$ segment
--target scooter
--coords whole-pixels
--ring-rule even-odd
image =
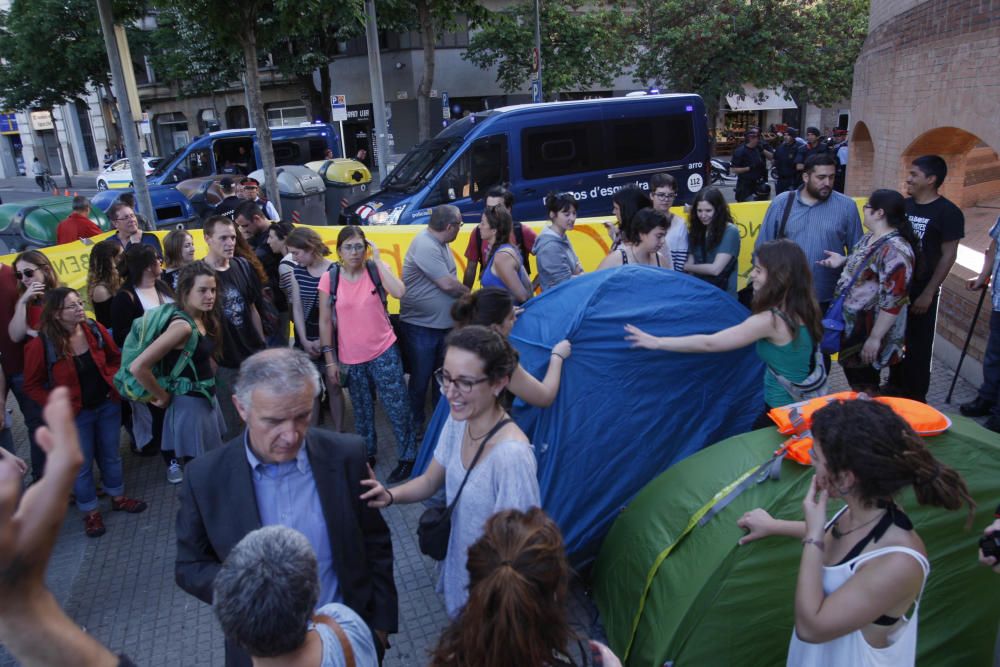
[[[711,167],[710,172],[710,180],[713,185],[720,183],[727,185],[731,185],[735,184],[737,177],[730,172],[731,165],[730,162],[715,158],[711,158],[710,163]]]

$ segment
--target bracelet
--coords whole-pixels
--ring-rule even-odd
[[[324,346],[320,348],[320,353],[323,354],[334,351],[334,348],[331,346]]]
[[[807,537],[802,540],[803,545],[813,544],[821,550],[819,551],[825,552],[825,545],[822,539],[810,538]]]
[[[387,487],[385,490],[388,495],[389,495],[390,499],[389,503],[385,506],[388,507],[395,503],[394,502],[394,497],[391,491]]]
[[[566,357],[557,353],[553,351],[550,356],[555,356],[565,361]]]
[[[323,366],[326,367],[337,366],[337,363],[335,362],[329,362],[331,363],[327,363]]]

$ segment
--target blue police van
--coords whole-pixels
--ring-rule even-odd
[[[262,167],[256,129],[251,128],[218,131],[199,136],[167,158],[162,161],[147,179],[150,185],[172,185],[184,180],[224,173],[231,173],[235,175],[248,174]],[[290,127],[271,128],[272,144],[276,166],[299,165],[312,161],[325,159],[327,149],[332,150],[334,157],[341,157],[340,138],[332,125],[316,123]]]
[[[613,194],[630,183],[646,189],[652,173],[670,172],[678,182],[678,203],[685,203],[706,184],[709,165],[708,128],[705,107],[700,96],[688,94],[657,95],[518,105],[471,114],[449,125],[433,139],[413,148],[386,178],[379,191],[351,206],[345,213],[346,223],[379,225],[425,223],[432,207],[450,203],[460,208],[465,222],[478,222],[486,192],[494,185],[504,184],[515,194],[513,217],[517,220],[546,220],[544,200],[548,192],[572,192],[577,199],[579,216],[611,215]]]

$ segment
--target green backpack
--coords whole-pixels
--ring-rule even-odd
[[[121,365],[114,377],[115,387],[124,399],[133,401],[150,402],[154,397],[138,380],[130,371],[130,366],[141,353],[159,336],[165,331],[174,315],[178,315],[191,325],[192,332],[182,351],[179,359],[169,373],[164,372],[162,361],[154,366],[153,373],[158,383],[170,394],[181,395],[196,391],[211,400],[213,394],[208,391],[215,385],[215,377],[193,381],[189,378],[179,376],[189,366],[197,377],[192,358],[200,337],[197,327],[191,318],[174,304],[165,304],[146,311],[142,317],[133,322],[121,351]]]

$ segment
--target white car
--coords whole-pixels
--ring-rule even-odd
[[[125,189],[133,187],[131,172],[128,159],[124,158],[115,161],[98,175],[96,182],[98,190],[119,189]],[[143,158],[146,176],[152,173],[158,164],[163,160],[159,157]]]

